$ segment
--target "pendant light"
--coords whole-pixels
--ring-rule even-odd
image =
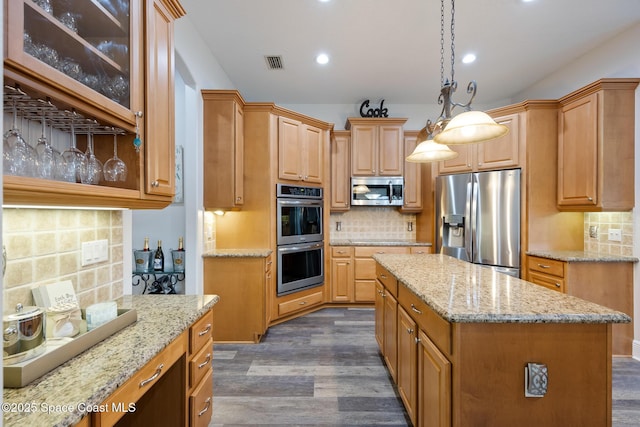
[[[428,120],[427,124],[418,134],[417,141],[421,141],[410,155],[406,159],[406,161],[416,163],[424,163],[452,159],[458,157],[459,153],[450,149],[447,145],[436,143],[433,139],[434,126],[430,120]]]
[[[430,120],[418,135],[418,145],[412,154],[407,157],[407,161],[422,162],[445,160],[457,157],[457,153],[446,147],[436,147],[437,144],[450,145],[476,143],[496,138],[506,134],[509,130],[506,126],[496,123],[488,114],[478,111],[471,111],[471,103],[476,95],[477,85],[475,81],[471,81],[467,87],[467,93],[471,95],[469,101],[464,104],[453,102],[452,95],[457,89],[454,70],[455,58],[455,0],[451,0],[451,80],[444,78],[444,0],[441,0],[441,29],[440,33],[441,55],[440,67],[441,75],[441,90],[437,104],[442,105],[442,110],[434,126],[430,126]],[[452,118],[452,112],[455,107],[465,108],[464,112]]]

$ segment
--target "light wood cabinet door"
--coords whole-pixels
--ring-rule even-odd
[[[418,352],[418,415],[417,426],[424,427],[430,426],[443,427],[451,427],[452,377],[452,366],[448,359],[443,355],[421,329],[418,334],[419,339]]]
[[[241,207],[244,202],[244,185],[243,181],[244,167],[244,131],[243,108],[244,102],[237,91],[220,91],[202,90],[203,104],[203,199],[204,207],[210,209],[235,209]]]
[[[421,164],[405,161],[404,166],[404,201],[403,205],[400,209],[401,212],[418,212],[422,211],[422,192],[421,169]],[[417,145],[417,134],[412,133],[409,135],[405,132],[404,143],[404,159],[411,154]]]
[[[146,23],[146,84],[145,89],[146,103],[144,143],[146,172],[145,177],[145,190],[147,194],[173,197],[175,193],[175,133],[174,92],[174,50],[173,46],[174,18],[163,0],[146,0]]]
[[[378,159],[378,170],[377,175],[382,176],[402,176],[404,163],[404,135],[402,126],[396,125],[380,125],[378,129],[378,149],[377,153]]]
[[[377,142],[378,128],[374,125],[360,125],[352,127],[351,132],[352,153],[351,158],[352,158],[351,173],[354,176],[375,176],[377,173]]]
[[[324,131],[318,128],[309,125],[303,124],[302,131],[303,139],[302,146],[300,151],[301,155],[300,163],[302,167],[303,182],[321,184],[323,180],[323,151]]]
[[[376,280],[375,285],[375,337],[382,354],[384,351],[384,318],[384,310],[385,306],[384,302],[385,288],[380,282]]]
[[[330,208],[332,212],[347,211],[350,207],[350,172],[351,168],[350,149],[350,136],[348,132],[334,132],[331,144],[331,181]]]
[[[477,144],[476,163],[477,170],[491,170],[515,167],[519,166],[519,146],[520,118],[519,114],[514,114],[506,116],[495,118],[496,122],[509,127],[509,132],[505,135],[499,138]]]
[[[417,344],[418,332],[416,323],[400,305],[398,308],[398,325],[397,372],[397,388],[406,410],[413,425],[416,425],[417,412],[417,355],[418,357]]]
[[[301,170],[301,154],[300,150],[301,138],[301,122],[296,120],[285,117],[278,117],[278,154],[279,160],[278,167],[280,179],[295,181],[301,181],[303,178]]]
[[[332,258],[331,263],[331,287],[332,301],[337,302],[354,302],[354,296],[353,264],[351,258]]]
[[[397,319],[398,303],[391,293],[385,290],[384,299],[384,311],[383,309],[384,321],[383,323],[384,327],[384,336],[383,340],[384,348],[383,354],[386,365],[394,382],[397,382]]]
[[[440,175],[444,174],[457,173],[470,172],[473,170],[474,158],[473,159],[475,148],[470,144],[465,145],[453,145],[449,146],[450,149],[458,153],[458,157],[451,159],[438,162],[438,172]]]
[[[602,79],[568,95],[560,100],[561,107],[558,118],[558,175],[557,198],[558,209],[569,211],[625,211],[633,209],[635,192],[634,188],[635,164],[634,144],[635,130],[635,91],[640,79]]]
[[[598,148],[597,137],[598,93],[589,96],[562,107],[559,114],[558,169],[558,204],[563,206],[572,205],[590,205],[595,206],[598,202],[597,184],[598,170]]]

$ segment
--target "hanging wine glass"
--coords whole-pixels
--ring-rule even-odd
[[[87,159],[84,153],[76,148],[76,138],[73,118],[70,122],[71,136],[70,147],[61,154],[66,162],[65,181],[74,182],[82,182],[82,175],[84,170],[85,172],[87,165]]]
[[[17,126],[17,100],[13,98],[12,112],[13,116],[12,128],[4,134],[3,149],[8,150],[9,156],[3,156],[3,167],[7,167],[4,171],[4,173],[21,176],[32,176],[33,170],[33,161],[30,147],[23,138],[21,133]]]
[[[105,180],[113,182],[116,181],[125,181],[127,174],[127,169],[126,165],[117,155],[117,133],[114,132],[113,136],[114,140],[114,153],[113,157],[106,161],[103,168]]]
[[[38,162],[38,177],[46,179],[54,179],[56,172],[56,154],[54,148],[51,146],[49,141],[46,136],[46,111],[43,106],[41,119],[42,125],[42,132],[41,136],[38,140],[38,143],[35,149],[36,151]]]
[[[82,174],[82,183],[97,185],[102,178],[103,164],[94,154],[93,147],[93,137],[92,126],[89,125],[87,137],[87,151],[85,154],[87,162]]]

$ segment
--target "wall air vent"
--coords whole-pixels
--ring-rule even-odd
[[[271,70],[280,70],[284,68],[283,65],[282,57],[280,56],[265,56],[265,59],[267,63],[268,68]]]

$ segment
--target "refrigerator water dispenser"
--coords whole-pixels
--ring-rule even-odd
[[[443,217],[443,235],[444,237],[443,246],[452,247],[464,247],[464,217],[461,215],[447,215]]]

